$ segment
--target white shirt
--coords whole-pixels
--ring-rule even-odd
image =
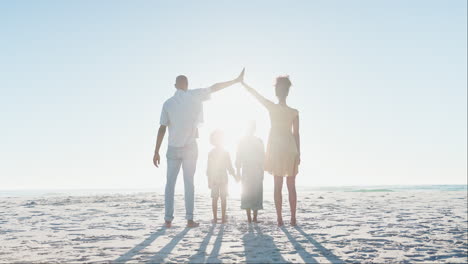
[[[167,100],[163,105],[160,120],[160,125],[168,126],[169,130],[169,138],[168,145],[174,147],[182,147],[195,142],[198,135],[198,125],[203,122],[203,101],[210,99],[211,92],[211,88],[202,88],[200,89],[193,89],[185,91],[178,89],[172,97]]]

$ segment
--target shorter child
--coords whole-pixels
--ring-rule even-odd
[[[217,204],[218,198],[221,198],[222,223],[227,223],[226,212],[226,198],[228,194],[228,178],[227,171],[235,178],[235,175],[230,156],[228,152],[223,147],[223,133],[219,130],[215,130],[210,137],[210,142],[214,147],[209,153],[208,158],[207,171],[208,181],[208,185],[211,190],[213,217],[213,222],[216,223],[218,219],[217,216]]]
[[[259,210],[263,209],[263,196],[264,160],[265,156],[264,151],[264,145],[261,139],[255,136],[256,127],[255,122],[252,121],[249,125],[246,136],[242,139],[238,146],[236,160],[237,175],[241,178],[242,184],[241,209],[245,209],[247,214],[247,219],[250,224],[252,221],[251,211],[253,211],[253,222],[258,223],[257,215]]]

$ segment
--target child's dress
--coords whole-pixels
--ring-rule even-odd
[[[218,197],[225,198],[228,194],[228,179],[227,170],[234,176],[234,169],[233,169],[229,153],[221,148],[215,148],[210,151],[208,157],[207,172],[209,189],[211,189],[211,197],[217,199]]]
[[[236,168],[242,167],[242,174],[241,178],[242,182],[242,186],[241,209],[247,209],[258,210],[263,209],[263,188],[264,166],[263,168],[265,154],[264,151],[264,146],[262,140],[254,136],[246,136],[241,141],[238,147],[236,161]]]

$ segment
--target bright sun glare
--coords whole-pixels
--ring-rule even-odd
[[[247,124],[251,121],[255,121],[257,128],[256,135],[265,140],[267,135],[268,123],[268,117],[267,113],[258,102],[255,101],[240,85],[236,85],[218,93],[212,95],[212,99],[204,104],[205,111],[205,122],[203,126],[203,133],[200,139],[200,148],[209,151],[212,147],[209,142],[208,138],[210,133],[216,129],[219,129],[224,132],[224,147],[230,153],[233,165],[235,167],[236,152],[237,146],[240,140],[245,134]],[[241,194],[241,184],[234,181],[232,176],[229,181],[229,195],[237,199]]]

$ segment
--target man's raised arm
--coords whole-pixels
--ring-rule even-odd
[[[235,84],[243,81],[244,76],[245,68],[244,68],[237,78],[234,79],[230,81],[223,82],[217,83],[211,86],[210,88],[212,93],[217,92],[223,89]]]

